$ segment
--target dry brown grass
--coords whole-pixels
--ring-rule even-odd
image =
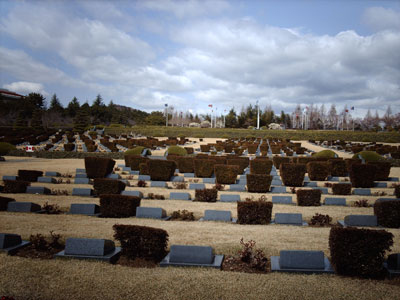
[[[223,272],[217,270],[176,268],[160,269],[132,268],[95,262],[68,260],[38,260],[0,255],[0,295],[11,295],[18,299],[186,299],[258,299],[262,298],[283,299],[396,299],[400,291],[399,281],[378,281],[362,280],[330,275],[269,274],[265,275]],[[211,245],[217,254],[235,255],[240,247],[239,242],[242,237],[246,240],[254,239],[267,256],[278,255],[280,250],[289,249],[322,250],[329,256],[328,240],[330,228],[301,227],[277,225],[243,225],[209,222],[160,221],[156,220],[129,218],[121,219],[92,217],[72,215],[48,215],[0,212],[0,232],[16,233],[27,239],[33,234],[49,235],[50,230],[65,237],[113,238],[112,226],[117,223],[142,225],[166,229],[170,237],[170,244]],[[0,176],[16,174],[18,169],[32,169],[57,171],[63,173],[74,173],[76,168],[83,168],[83,160],[53,160],[7,157],[7,164],[1,165]],[[235,203],[204,203],[185,201],[159,200],[142,200],[142,206],[164,207],[170,215],[172,211],[185,209],[193,212],[197,218],[202,217],[205,209],[230,210],[233,216],[237,215]],[[275,205],[272,212],[300,212],[308,222],[316,212],[330,215],[334,222],[349,214],[373,214],[373,208],[337,207],[301,207],[285,205]],[[19,201],[30,201],[42,204],[46,202],[59,205],[64,211],[68,210],[71,203],[98,203],[100,199],[80,197],[14,194],[3,194],[12,197]],[[390,229],[394,236],[393,252],[400,252],[400,229]],[[143,188],[144,194],[151,192],[168,196],[171,190]],[[52,188],[72,190],[72,184],[47,185]],[[392,170],[391,176],[399,176],[400,167]],[[350,196],[352,202],[361,196]],[[242,198],[247,197],[248,193],[243,193]]]

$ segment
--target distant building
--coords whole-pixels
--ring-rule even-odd
[[[20,100],[24,98],[26,96],[21,95],[11,91],[4,89],[0,89],[0,99],[4,101],[9,101]]]

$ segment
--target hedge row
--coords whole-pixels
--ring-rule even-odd
[[[136,216],[136,208],[140,206],[141,198],[133,196],[123,195],[108,194],[104,194],[100,196],[100,210],[102,217],[121,218]]]
[[[272,212],[273,206],[273,202],[268,202],[261,200],[256,201],[245,201],[237,203],[237,207],[238,223],[241,224],[262,224],[260,225],[269,224],[271,221]]]

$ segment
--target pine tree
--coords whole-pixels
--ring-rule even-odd
[[[89,124],[89,116],[86,110],[84,109],[80,109],[76,115],[76,116],[74,120],[74,131],[76,132],[83,133],[86,129],[86,128]]]
[[[38,109],[35,109],[32,114],[31,125],[31,127],[35,129],[35,130],[39,130],[43,129],[42,116],[42,111]]]
[[[80,105],[78,99],[75,97],[73,97],[73,98],[69,104],[68,104],[67,108],[67,112],[70,117],[75,117],[77,113],[80,108]]]

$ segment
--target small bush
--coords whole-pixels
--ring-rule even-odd
[[[223,191],[225,188],[225,186],[221,184],[217,183],[216,183],[213,188],[219,191]]]
[[[261,193],[265,193],[269,191],[271,184],[272,180],[272,176],[271,175],[263,174],[248,174],[246,175],[247,181],[247,186],[248,192]]]
[[[174,211],[171,216],[171,218],[170,220],[190,221],[194,221],[195,219],[193,212],[192,212],[185,210],[181,210],[183,211],[177,210],[179,211]]]
[[[5,197],[1,197],[0,195],[0,211],[6,211],[7,209],[9,201],[10,202],[14,202],[15,200],[16,199]]]
[[[120,242],[122,250],[122,254],[131,259],[140,258],[157,262],[161,261],[167,253],[168,239],[168,234],[165,230],[161,229],[135,225],[121,225],[117,224],[113,226],[114,234],[114,238]]]
[[[153,159],[148,161],[148,165],[149,173],[151,180],[156,181],[169,181],[174,174],[176,167],[176,163],[173,161],[163,160]]]
[[[329,243],[331,262],[335,272],[341,275],[362,277],[365,278],[378,278],[383,277],[384,271],[383,265],[385,252],[388,251],[393,244],[393,234],[383,230],[378,230],[360,229],[353,227],[344,228],[337,226],[330,229]]]
[[[44,202],[46,203],[40,208],[44,211],[45,214],[60,214],[61,212],[60,207],[56,204],[49,204],[48,202]]]
[[[308,175],[311,180],[321,181],[325,181],[329,174],[328,165],[326,162],[314,161],[313,162],[309,162],[306,166]]]
[[[168,151],[168,155],[172,155],[183,156],[189,155],[188,154],[185,148],[178,146],[171,146],[166,150]]]
[[[354,154],[352,158],[355,159],[359,158],[359,155],[366,162],[373,162],[384,161],[384,157],[383,157],[374,151],[362,151],[355,154]]]
[[[28,186],[30,186],[30,182],[26,181],[14,180],[4,180],[4,193],[25,193]]]
[[[195,175],[196,177],[205,178],[209,178],[213,176],[214,170],[215,161],[213,160],[199,159],[195,159],[194,162],[194,169]]]
[[[50,231],[50,237],[45,237],[40,234],[32,235],[30,236],[29,240],[31,243],[33,248],[37,251],[47,251],[53,249],[59,249],[63,247],[64,246],[60,242],[61,235],[53,233],[53,231]]]
[[[280,173],[282,180],[283,184],[286,186],[298,187],[303,186],[304,177],[306,172],[306,166],[303,164],[298,164],[282,163],[280,166]]]
[[[140,187],[146,187],[147,185],[146,181],[142,180],[139,180],[137,186]]]
[[[37,182],[37,178],[43,176],[43,172],[42,171],[30,170],[18,170],[18,180],[32,182]]]
[[[391,167],[391,163],[389,162],[368,162],[367,165],[374,165],[376,168],[376,170],[374,178],[375,181],[387,181],[389,176]]]
[[[178,167],[180,173],[194,173],[194,161],[193,157],[179,157],[177,161]]]
[[[297,201],[298,206],[320,206],[321,204],[321,196],[322,192],[318,189],[315,189],[309,190],[300,189],[296,191]]]
[[[272,211],[273,207],[273,202],[268,202],[262,199],[256,201],[251,201],[237,202],[237,206],[238,224],[259,224],[263,225],[268,224],[271,222]]]
[[[343,177],[347,176],[348,172],[345,161],[341,159],[331,159],[329,160],[328,161],[328,166],[329,174],[332,176],[336,176]]]
[[[330,150],[323,150],[313,154],[312,157],[315,158],[333,158],[337,157],[336,153],[334,151]]]
[[[112,173],[115,163],[114,159],[109,158],[93,157],[85,157],[85,167],[87,176],[92,179],[97,178],[103,178],[107,176],[108,174]]]
[[[13,145],[9,143],[5,142],[0,142],[0,156],[2,156],[7,155],[9,151],[16,150],[16,147]]]
[[[258,270],[265,271],[267,264],[268,260],[263,251],[260,249],[255,250],[254,248],[256,243],[255,241],[251,240],[245,243],[241,237],[240,243],[243,247],[238,253],[240,260],[246,263],[250,264],[251,267],[256,269]]]
[[[216,182],[220,184],[235,184],[236,182],[237,176],[239,172],[239,166],[235,165],[222,165],[218,164],[214,166],[214,169],[216,177]]]
[[[371,207],[371,206],[368,201],[367,199],[362,199],[355,201],[353,204],[354,207]]]
[[[145,147],[141,146],[137,146],[132,149],[125,151],[124,155],[126,156],[130,155],[141,156],[144,151],[146,148],[145,156],[150,155],[151,155],[151,151]]]
[[[165,196],[163,195],[156,194],[152,193],[148,193],[147,198],[148,199],[155,200],[153,199],[160,200],[165,200]]]
[[[400,200],[387,201],[383,201],[377,200],[374,205],[374,213],[377,217],[379,225],[390,228],[400,228]]]
[[[185,182],[173,182],[173,188],[176,189],[187,189],[187,183]]]
[[[131,170],[138,171],[140,170],[140,165],[143,164],[148,164],[146,163],[150,160],[149,158],[138,155],[125,155],[124,157],[126,166],[131,168]]]
[[[100,211],[102,216],[104,217],[119,218],[123,218],[127,217],[136,216],[136,208],[140,206],[141,198],[134,196],[123,195],[107,194],[102,194],[100,197]]]
[[[271,172],[273,163],[271,160],[267,159],[256,159],[250,161],[250,173],[253,174],[268,174],[268,176]]]
[[[126,185],[125,183],[119,180],[110,179],[106,178],[95,178],[94,181],[94,189],[97,195],[108,194],[119,194],[125,189]]]
[[[195,201],[204,202],[215,202],[217,201],[218,191],[215,189],[196,189],[195,192]]]
[[[351,165],[350,174],[350,179],[353,187],[366,188],[368,188],[373,187],[374,183],[376,168],[377,167],[373,165],[363,164],[353,164]]]
[[[329,226],[331,223],[332,219],[329,215],[325,215],[316,213],[311,219],[310,224],[310,225],[323,227],[325,226]]]
[[[332,184],[332,193],[335,195],[351,195],[352,187],[352,185],[348,183],[336,183]]]

